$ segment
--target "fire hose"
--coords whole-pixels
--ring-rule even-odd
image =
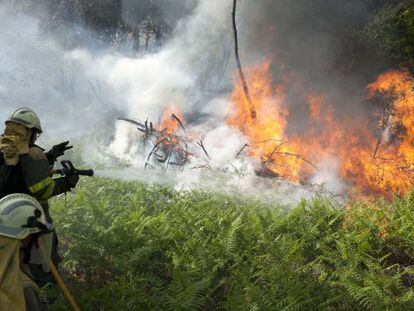
[[[61,161],[62,169],[59,169],[53,170],[53,174],[67,175],[71,175],[75,174],[81,176],[87,176],[91,177],[94,176],[94,170],[90,169],[84,170],[80,170],[75,168],[71,161],[66,160],[62,160],[64,161]]]

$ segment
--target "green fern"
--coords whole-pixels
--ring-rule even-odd
[[[70,285],[83,309],[88,310],[361,310],[410,310],[414,309],[414,276],[414,233],[413,192],[406,198],[396,198],[392,203],[384,200],[356,202],[348,210],[324,197],[309,201],[303,201],[293,208],[289,209],[237,195],[233,196],[199,191],[176,191],[164,187],[97,178],[92,181],[81,181],[79,190],[74,194],[57,199],[53,202],[52,211],[61,241],[61,247],[64,257],[64,272],[70,279]],[[64,301],[58,301],[57,310],[64,309]]]

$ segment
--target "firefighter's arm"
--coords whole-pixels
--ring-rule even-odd
[[[22,170],[23,177],[27,187],[33,196],[41,203],[43,203],[53,196],[70,191],[71,187],[70,182],[65,178],[51,179],[51,171],[48,160],[42,150],[36,147],[31,147],[29,153],[20,157],[20,163]]]

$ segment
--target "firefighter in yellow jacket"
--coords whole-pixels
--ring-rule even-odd
[[[0,310],[21,311],[40,311],[48,309],[41,299],[39,287],[33,282],[31,273],[26,264],[29,259],[31,245],[44,245],[43,234],[48,234],[53,229],[53,225],[47,222],[44,211],[39,203],[31,196],[24,194],[12,194],[5,197],[0,200],[0,302]],[[48,259],[43,257],[43,264],[47,265]]]
[[[0,138],[0,156],[2,156],[7,167],[12,168],[13,172],[7,184],[7,189],[3,191],[3,196],[13,193],[25,193],[30,195],[40,202],[45,214],[46,219],[49,223],[53,223],[49,210],[48,200],[52,197],[67,192],[76,187],[80,176],[75,174],[57,178],[52,178],[52,172],[53,164],[59,156],[63,155],[65,150],[69,149],[67,142],[54,146],[49,152],[45,153],[43,149],[36,145],[36,140],[43,131],[38,117],[35,112],[27,108],[20,108],[14,112],[4,125],[6,125],[4,133]],[[52,275],[43,273],[38,257],[34,254],[33,259],[30,263],[30,267],[38,284],[42,285],[52,280]],[[56,234],[53,233],[48,236],[54,246],[50,252],[52,261],[57,265],[58,261],[57,249],[57,241]]]

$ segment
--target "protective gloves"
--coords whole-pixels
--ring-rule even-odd
[[[3,154],[3,155],[6,165],[11,166],[16,166],[19,161],[19,154],[16,141],[16,137],[12,136],[1,136],[0,141],[0,150]]]
[[[54,179],[55,186],[53,194],[53,196],[69,192],[74,188],[75,188],[79,180],[79,176],[76,174],[72,174],[62,177]]]
[[[66,180],[68,188],[71,189],[75,188],[79,180],[79,175],[75,174],[70,174],[72,175],[67,175],[64,177]]]
[[[8,122],[5,129],[4,134],[0,138],[0,150],[3,154],[6,164],[14,166],[19,162],[19,156],[29,153],[29,146],[30,130],[23,126],[12,122]]]
[[[72,174],[70,175],[66,175],[63,177],[61,177],[53,179],[53,180],[55,184],[54,190],[52,196],[54,196],[69,192],[74,188],[75,188],[79,180],[79,176],[76,174]]]
[[[52,147],[52,149],[46,153],[46,156],[50,165],[53,166],[57,159],[58,158],[63,155],[64,155],[65,151],[66,151],[73,148],[73,146],[68,146],[69,142],[70,141],[66,141],[66,142],[61,143]]]

